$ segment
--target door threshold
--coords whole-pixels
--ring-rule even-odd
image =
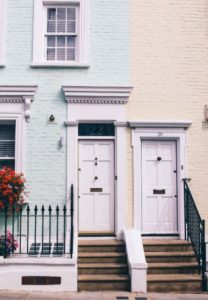
[[[96,237],[100,238],[99,237],[111,238],[109,237],[116,237],[115,233],[101,232],[81,232],[83,233],[79,233],[78,235],[79,239],[81,237],[88,237],[92,238]]]
[[[168,233],[164,234],[160,233],[145,233],[141,234],[142,238],[159,238],[157,237],[162,238],[171,238],[169,237],[179,239],[179,233]]]

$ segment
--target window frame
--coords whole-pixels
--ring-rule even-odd
[[[6,62],[5,55],[5,38],[6,20],[6,0],[0,0],[0,46],[1,44],[0,51],[0,67],[4,67]]]
[[[80,29],[78,25],[79,25],[79,6],[77,5],[72,4],[68,5],[62,5],[45,5],[44,10],[45,8],[45,17],[46,21],[45,26],[44,40],[45,40],[44,54],[44,58],[46,61],[59,62],[72,62],[79,61],[79,49],[78,47],[79,45]],[[53,8],[57,9],[58,8],[67,8],[72,7],[76,9],[76,20],[75,18],[76,24],[76,31],[73,33],[65,32],[65,34],[62,32],[60,33],[56,31],[57,32],[49,32],[47,31],[47,27],[48,17],[47,19],[48,13],[48,9]],[[48,36],[61,37],[66,37],[70,36],[71,37],[75,37],[75,60],[51,60],[47,60],[47,52],[48,48],[47,43],[47,37],[50,37]],[[58,47],[56,46],[55,45],[56,52]]]
[[[0,129],[1,131],[1,126],[10,125],[14,125],[14,139],[10,140],[7,139],[3,140],[0,138],[0,142],[13,142],[14,147],[13,151],[14,149],[14,155],[12,156],[1,156],[1,152],[0,155],[0,164],[2,160],[3,161],[10,161],[8,160],[12,161],[13,159],[14,163],[14,169],[15,171],[16,161],[16,154],[15,156],[16,150],[16,121],[12,120],[4,120],[0,119]]]
[[[23,123],[23,118],[22,114],[16,113],[18,114],[5,113],[7,114],[0,114],[0,124],[1,124],[6,121],[10,121],[15,123],[15,154],[14,158],[15,164],[15,171],[18,172],[23,172],[24,168],[25,149],[24,149],[23,145],[26,143],[24,143],[25,135],[25,126],[23,126],[24,122]]]
[[[34,0],[34,21],[33,44],[33,62],[31,63],[31,67],[89,67],[88,58],[89,55],[88,50],[88,16],[89,0]],[[45,41],[46,41],[45,37],[47,30],[46,26],[47,24],[47,7],[56,7],[59,6],[77,6],[78,13],[77,24],[77,34],[76,61],[69,61],[47,60],[46,53],[46,49],[47,47]]]

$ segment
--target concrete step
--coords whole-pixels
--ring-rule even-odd
[[[198,274],[199,272],[199,267],[197,262],[175,262],[171,263],[167,262],[168,263],[164,263],[158,262],[160,263],[149,263],[148,266],[147,273],[150,274]]]
[[[196,260],[195,255],[193,251],[173,251],[171,252],[145,252],[145,256],[148,263],[172,262],[196,262]]]
[[[202,282],[201,277],[200,275],[182,274],[150,274],[152,275],[147,275],[147,291],[150,292],[168,292],[189,293],[197,293],[201,291],[202,289]]]
[[[162,252],[171,251],[169,252],[176,251],[190,251],[192,250],[192,246],[190,242],[185,240],[181,240],[173,239],[174,240],[168,239],[143,239],[143,244],[145,253],[146,252]]]
[[[99,275],[95,274],[97,275],[79,275],[78,278],[78,290],[85,291],[128,291],[130,286],[129,280],[129,276],[125,275]]]
[[[90,263],[92,264],[86,263],[82,263],[78,265],[78,274],[82,275],[85,274],[110,274],[112,275],[117,274],[124,275],[128,275],[128,266],[127,264],[111,263],[104,263],[106,264],[98,263]]]
[[[88,252],[79,252],[78,255],[78,264],[83,263],[126,263],[127,261],[126,253],[124,252],[111,252],[107,251],[109,252],[92,252],[94,253]]]
[[[93,241],[86,240],[82,240],[79,242],[78,251],[79,252],[120,252],[125,251],[125,245],[123,241],[113,240],[91,240]]]

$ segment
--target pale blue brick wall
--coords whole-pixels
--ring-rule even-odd
[[[6,68],[0,70],[0,84],[29,85],[38,85],[38,90],[35,96],[35,100],[32,106],[31,122],[27,124],[26,135],[26,159],[25,174],[28,180],[30,191],[30,202],[43,203],[47,202],[52,204],[65,202],[66,192],[66,129],[63,124],[66,119],[66,105],[61,90],[61,85],[129,85],[128,62],[129,64],[128,47],[128,30],[128,0],[90,0],[90,69],[73,69],[31,68],[32,54],[33,14],[33,0],[8,0],[7,5],[6,56],[7,60]],[[49,125],[46,118],[52,113],[56,116],[57,124]],[[58,140],[62,135],[64,139],[64,145],[62,149],[58,149]]]

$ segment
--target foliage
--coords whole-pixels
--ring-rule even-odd
[[[20,205],[24,203],[24,198],[26,186],[25,188],[25,179],[22,173],[18,174],[13,170],[9,168],[4,168],[0,170],[0,209],[4,209],[6,206],[9,210],[10,209],[17,204]]]
[[[17,239],[16,241],[10,231],[7,231],[6,234],[6,241],[5,239],[5,235],[1,235],[0,238],[0,256],[8,257],[12,253],[18,248],[18,244]]]

